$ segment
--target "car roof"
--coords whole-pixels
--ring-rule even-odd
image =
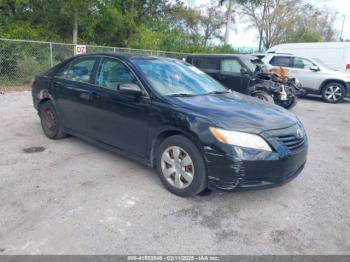
[[[250,55],[248,54],[193,54],[186,56],[190,58],[199,57],[211,57],[215,58],[230,57],[246,57]]]
[[[277,56],[290,57],[295,57],[309,59],[314,59],[314,58],[307,56],[301,55],[297,55],[289,53],[266,53],[266,56],[269,57]]]
[[[88,53],[74,56],[74,58],[80,57],[99,56],[103,56],[114,57],[123,60],[129,60],[131,61],[135,59],[143,59],[148,60],[146,59],[153,60],[160,60],[175,61],[179,61],[179,59],[172,58],[166,57],[155,56],[147,55],[141,55],[127,54],[123,54],[107,53],[103,53],[99,52],[101,53]]]

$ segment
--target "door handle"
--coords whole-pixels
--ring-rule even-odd
[[[219,75],[218,78],[222,80],[225,80],[226,78],[227,77],[223,75]]]
[[[93,100],[94,100],[98,99],[102,96],[96,92],[91,92],[90,94],[90,98]]]
[[[90,93],[88,92],[83,92],[83,90],[80,94],[80,98],[86,100],[90,100]]]
[[[62,87],[62,84],[60,82],[54,81],[53,83],[53,87],[58,88]]]

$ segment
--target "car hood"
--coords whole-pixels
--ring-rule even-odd
[[[257,99],[234,92],[231,93],[203,95],[184,97],[169,97],[170,102],[174,105],[187,110],[188,112],[207,119],[211,125],[229,130],[233,130],[247,132],[256,134],[268,130],[284,128],[291,126],[299,121],[297,119],[293,114],[279,106],[273,105]]]
[[[350,80],[350,73],[346,72],[343,72],[338,70],[332,69],[330,69],[326,68],[328,69],[323,68],[322,72],[325,73],[329,74],[327,75],[331,75],[333,76],[341,79],[347,82],[349,82]]]

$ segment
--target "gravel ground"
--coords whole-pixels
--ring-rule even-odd
[[[185,199],[177,197],[166,191],[153,170],[113,153],[92,146],[74,137],[52,142],[43,135],[38,117],[32,105],[30,92],[0,94],[0,254],[204,254],[350,254],[350,131],[350,101],[336,105],[326,104],[317,99],[301,100],[294,111],[303,122],[308,132],[310,143],[308,162],[305,169],[299,177],[285,186],[267,190],[233,193],[217,193]],[[36,147],[33,153],[31,147]]]

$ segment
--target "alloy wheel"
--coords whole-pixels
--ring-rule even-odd
[[[264,101],[268,102],[268,101],[265,96],[261,95],[257,94],[259,95],[254,96],[257,98]]]
[[[56,129],[57,125],[57,121],[54,112],[53,113],[49,108],[44,111],[44,123],[47,128],[51,131],[57,130]]]
[[[185,150],[180,147],[176,146],[172,146],[163,151],[161,159],[161,167],[162,173],[170,185],[174,187],[179,189],[183,189],[189,186],[193,180],[194,176],[194,165],[191,157]]]
[[[339,100],[342,96],[343,95],[342,90],[339,86],[335,86],[331,85],[332,86],[327,87],[325,91],[325,96],[327,99],[327,100],[335,102]]]

